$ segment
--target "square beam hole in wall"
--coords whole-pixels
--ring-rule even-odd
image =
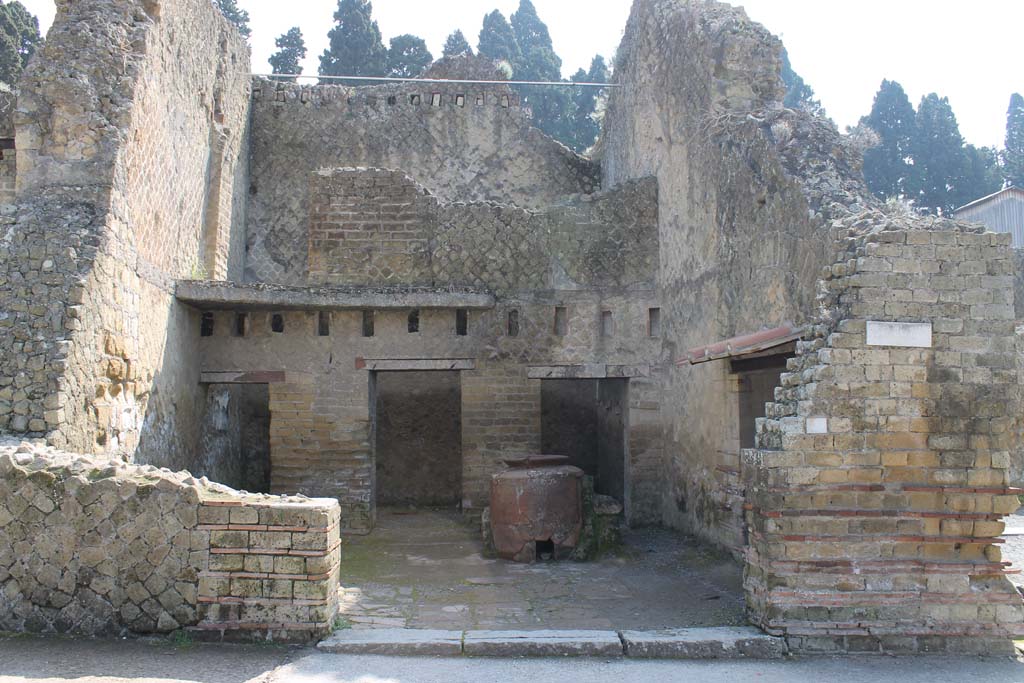
[[[459,94],[455,96],[455,102],[456,106],[461,108],[465,106],[465,95]]]
[[[211,337],[214,333],[214,316],[212,312],[203,312],[201,319],[200,333],[202,337]]]
[[[440,107],[442,103],[442,97],[441,93],[433,93],[431,96],[431,106],[436,107]]]
[[[648,311],[648,337],[661,337],[661,308],[650,308]]]
[[[614,326],[613,315],[611,311],[602,311],[601,316],[601,325],[600,329],[601,337],[608,338],[612,337],[614,333]]]
[[[387,104],[390,106],[395,106],[397,103],[397,97],[392,95],[387,98]]]
[[[318,336],[325,337],[330,336],[330,328],[331,314],[327,311],[320,311],[318,314]]]
[[[456,334],[459,336],[467,336],[468,332],[468,311],[465,309],[456,309]]]
[[[476,105],[479,106],[483,106],[485,103],[485,96],[483,95],[478,95],[476,98]]]
[[[554,313],[554,322],[553,331],[556,336],[566,336],[568,333],[568,321],[567,308],[560,306],[555,308]]]
[[[421,104],[421,96],[418,94],[411,94],[410,97],[410,104],[417,106]]]
[[[507,335],[511,337],[517,337],[520,332],[520,318],[518,310],[512,310],[508,312],[507,323]]]
[[[370,310],[364,310],[362,313],[362,337],[373,337],[375,332],[374,327],[374,311]]]
[[[237,313],[235,317],[233,334],[237,337],[246,337],[249,331],[249,317],[247,313]]]
[[[420,312],[418,309],[410,312],[408,316],[407,325],[407,329],[408,333],[418,333],[420,330]]]
[[[283,314],[276,313],[271,316],[271,331],[274,333],[283,333],[285,328],[284,318]]]

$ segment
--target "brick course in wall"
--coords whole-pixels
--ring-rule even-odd
[[[899,225],[867,235],[842,236],[837,263],[827,271],[826,315],[813,341],[803,342],[758,430],[759,450],[744,452],[750,543],[747,553],[746,590],[752,619],[771,633],[785,635],[796,650],[1012,652],[1011,636],[1024,634],[1024,602],[1004,574],[999,547],[1004,517],[1019,508],[1021,402],[1013,304],[1013,263],[1009,236],[981,233],[953,223],[945,229],[900,229]],[[868,323],[923,323],[931,342],[868,341]]]

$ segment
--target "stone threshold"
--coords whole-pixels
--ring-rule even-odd
[[[777,659],[787,656],[788,648],[783,638],[770,636],[753,627],[712,627],[645,631],[597,631],[575,630],[501,631],[482,630],[470,631],[415,629],[368,629],[339,631],[317,644],[319,651],[336,654],[371,654],[399,656],[552,657],[622,657],[648,659]]]

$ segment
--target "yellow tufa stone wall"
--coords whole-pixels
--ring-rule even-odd
[[[1021,413],[1013,301],[1013,260],[1009,236],[979,233],[958,223],[943,229],[904,229],[897,225],[873,234],[841,237],[837,264],[827,270],[823,322],[814,341],[803,342],[765,419],[759,421],[758,450],[744,452],[749,542],[746,558],[746,590],[751,619],[771,633],[786,635],[795,650],[1013,652],[1011,636],[1024,634],[1024,602],[1004,574],[999,547],[1004,517],[1018,509]],[[911,343],[868,335],[875,322],[921,323],[931,336]]]

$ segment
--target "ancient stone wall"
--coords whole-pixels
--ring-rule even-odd
[[[787,323],[801,323],[813,312],[818,270],[831,259],[821,217],[839,195],[856,186],[857,163],[833,128],[782,108],[783,87],[779,78],[781,43],[737,9],[721,3],[672,0],[637,0],[615,63],[616,80],[623,85],[611,94],[601,146],[604,187],[653,174],[658,178],[660,261],[658,284],[663,307],[665,354],[679,357],[689,348]],[[743,543],[739,467],[739,431],[726,363],[665,369],[664,420],[664,488],[660,494],[662,520],[739,551]]]
[[[497,86],[449,86],[437,84],[409,84],[373,87],[303,86],[256,80],[253,107],[252,177],[247,236],[246,280],[284,284],[301,284],[307,266],[305,245],[311,201],[310,175],[318,169],[361,166],[402,170],[444,202],[489,201],[534,209],[548,206],[567,196],[592,193],[600,186],[597,166],[535,130],[510,89]]]
[[[951,651],[990,654],[1014,651],[1010,637],[1024,633],[1024,602],[1004,574],[999,547],[1004,517],[1018,509],[1021,477],[1021,395],[1013,305],[1013,259],[1009,236],[984,233],[963,224],[871,216],[853,217],[842,223],[837,262],[829,271],[822,311],[812,340],[801,344],[766,419],[758,420],[760,450],[745,451],[743,466],[749,504],[750,547],[747,552],[746,589],[751,618],[770,632],[787,636],[793,649],[809,651]]]
[[[99,635],[162,633],[188,628],[201,635],[303,640],[329,633],[338,606],[339,512],[337,501],[247,495],[179,473],[59,452],[26,442],[0,441],[0,630]]]
[[[0,238],[0,428],[47,436],[54,444],[181,468],[194,466],[205,395],[197,382],[196,314],[173,302],[173,280],[199,273],[238,278],[242,267],[249,91],[248,46],[228,22],[205,0],[117,0],[103,3],[61,2],[48,38],[24,76],[16,117],[18,174],[17,220]],[[123,46],[116,50],[97,50],[96,45]]]
[[[372,169],[340,169],[314,173],[308,245],[309,283],[319,285],[443,285],[482,286],[500,296],[538,290],[602,289],[616,291],[652,287],[658,256],[656,224],[656,184],[650,179],[632,182],[607,193],[591,195],[538,212],[486,203],[441,203],[401,172]]]

